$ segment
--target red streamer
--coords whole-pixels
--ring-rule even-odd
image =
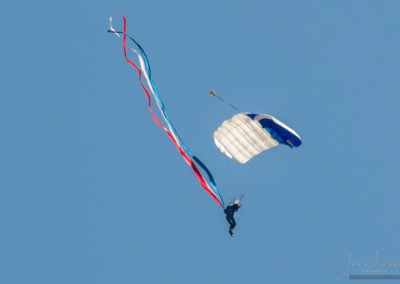
[[[183,150],[171,134],[159,121],[153,112],[151,106],[151,97],[148,91],[144,85],[141,80],[142,74],[141,70],[127,57],[126,46],[126,19],[123,14],[124,26],[124,36],[123,41],[124,55],[127,62],[137,70],[139,74],[139,81],[146,94],[148,98],[149,104],[149,109],[154,120],[159,127],[163,129],[173,142],[181,154],[188,163],[192,168],[198,179],[203,188],[208,192],[219,205],[223,208],[222,204],[218,198],[210,189],[207,183],[192,160]]]

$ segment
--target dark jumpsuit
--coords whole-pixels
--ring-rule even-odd
[[[236,223],[234,217],[234,213],[237,212],[240,207],[239,205],[235,204],[229,204],[224,211],[226,215],[226,219],[230,225],[230,228],[228,229],[232,230],[236,225]]]

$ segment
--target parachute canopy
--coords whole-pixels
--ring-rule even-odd
[[[295,131],[286,125],[270,115],[249,113],[238,113],[230,119],[223,122],[214,133],[214,141],[220,151],[230,158],[235,160],[242,164],[245,163],[263,151],[272,148],[281,144],[285,144],[291,148],[295,148],[301,145],[301,139]]]

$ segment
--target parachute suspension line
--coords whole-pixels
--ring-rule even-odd
[[[246,194],[242,193],[239,199],[237,199],[234,197],[232,197],[230,203],[233,203],[237,200],[239,200],[241,203],[242,199],[246,196],[244,195]]]
[[[212,90],[208,93],[211,95],[217,98],[223,102],[228,105],[232,108],[240,112],[240,110],[239,109],[228,102],[226,101],[222,98],[217,95],[214,90]]]
[[[112,26],[112,20],[110,16],[110,28],[109,32],[112,32],[123,40],[124,54],[126,61],[138,71],[139,75],[139,81],[147,96],[149,101],[149,109],[157,125],[165,131],[165,132],[173,142],[185,160],[192,168],[201,185],[223,209],[224,207],[224,202],[216,187],[215,182],[211,174],[202,162],[189,151],[182,142],[167,115],[165,111],[164,106],[157,92],[153,80],[152,82],[150,67],[145,53],[141,46],[132,38],[128,36],[139,48],[140,53],[130,47],[130,49],[137,54],[139,59],[142,70],[137,66],[127,57],[126,48],[126,39],[127,35],[126,30],[126,20],[123,14],[124,26],[124,32],[117,32]],[[148,91],[141,81],[142,75],[142,71],[152,94],[154,96],[161,113],[169,128],[171,133],[163,126],[154,114],[151,107],[151,98]],[[207,183],[190,157],[192,157],[207,173],[209,177],[211,185]],[[119,35],[124,34],[123,38]]]

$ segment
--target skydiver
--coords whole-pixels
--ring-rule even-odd
[[[231,202],[224,210],[224,211],[226,215],[226,219],[230,225],[229,229],[229,233],[232,237],[233,235],[233,230],[236,225],[236,223],[234,217],[234,213],[238,211],[238,210],[241,206],[241,204],[239,200],[237,200],[233,203]]]

